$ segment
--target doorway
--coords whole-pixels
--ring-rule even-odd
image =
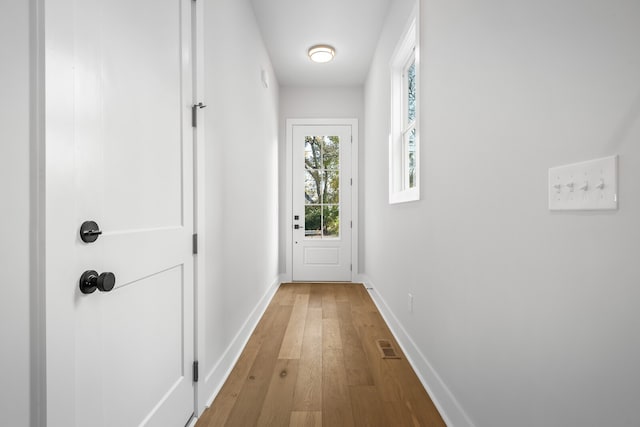
[[[354,261],[357,257],[357,220],[357,190],[357,120],[353,119],[289,119],[287,123],[287,144],[288,162],[287,187],[290,191],[288,205],[288,250],[287,265],[293,281],[352,281],[354,273]]]

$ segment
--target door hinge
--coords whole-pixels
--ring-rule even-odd
[[[353,228],[353,223],[354,222],[350,221],[350,228]]]
[[[352,271],[352,264],[350,264],[350,271]]]
[[[197,104],[194,104],[192,107],[192,127],[197,127],[197,109],[201,109],[206,107],[206,105],[201,102]]]
[[[198,236],[197,234],[193,234],[192,237],[192,253],[194,254],[198,254]]]
[[[350,185],[353,185],[353,180],[354,179],[350,178]]]
[[[194,361],[193,364],[193,382],[198,382],[199,376],[199,365],[198,361]]]

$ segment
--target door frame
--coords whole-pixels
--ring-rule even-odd
[[[292,192],[293,184],[293,127],[298,125],[321,126],[344,125],[351,126],[352,137],[351,152],[351,173],[353,181],[351,188],[351,220],[353,224],[351,235],[351,261],[352,265],[351,280],[358,276],[359,271],[358,262],[359,220],[358,209],[359,203],[358,192],[359,184],[358,163],[359,124],[357,118],[293,118],[286,120],[286,151],[285,164],[286,168],[284,221],[285,233],[285,272],[283,276],[285,281],[292,281],[293,261],[293,196]]]
[[[206,261],[205,206],[206,197],[205,178],[205,122],[204,118],[205,110],[200,109],[198,118],[200,125],[193,128],[194,136],[194,209],[194,228],[193,232],[197,237],[197,252],[194,256],[194,359],[204,365],[206,351],[201,343],[205,342],[205,329],[202,325],[206,324],[206,309],[204,296],[205,292],[207,266]],[[192,1],[192,59],[193,105],[202,102],[206,105],[207,101],[204,97],[204,79],[205,75],[204,64],[204,2]],[[197,420],[207,407],[208,396],[205,391],[205,382],[201,380],[194,383],[195,395],[194,418],[189,426],[194,426]]]

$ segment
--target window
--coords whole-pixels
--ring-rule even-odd
[[[340,136],[305,136],[304,164],[305,168],[305,212],[304,221],[305,239],[334,239],[340,237],[340,202],[339,198],[340,190]]]
[[[411,17],[408,27],[397,46],[391,61],[391,75],[392,79],[391,96],[391,123],[389,147],[389,203],[396,203],[419,200],[419,165],[418,92],[419,62],[417,45],[416,12]]]

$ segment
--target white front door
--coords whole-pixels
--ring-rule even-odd
[[[191,0],[46,0],[44,17],[45,57],[46,219],[47,425],[51,427],[184,426],[193,415],[195,394],[191,371],[194,358],[194,282],[192,249],[193,217],[193,133],[191,125],[192,84],[191,33]],[[78,282],[83,272],[92,270],[108,280],[115,277],[114,289],[84,294]],[[93,244],[82,242],[79,231],[83,221],[96,221],[102,233]]]
[[[351,281],[352,210],[351,161],[352,125],[293,125],[292,134],[293,174],[293,249],[292,279],[298,281]]]

